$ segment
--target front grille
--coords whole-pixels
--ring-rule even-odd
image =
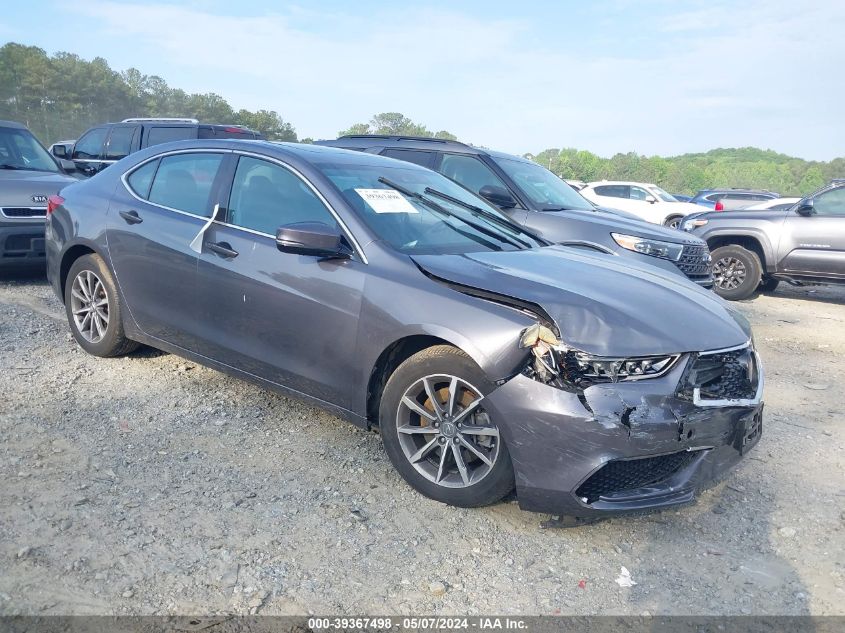
[[[705,245],[688,245],[684,246],[680,259],[674,263],[685,274],[689,277],[694,279],[707,278],[711,275],[711,262],[709,248]]]
[[[751,399],[756,396],[759,379],[759,371],[756,357],[749,345],[741,349],[709,354],[701,354],[691,363],[681,383],[680,395],[691,399],[695,389],[698,388],[701,400]]]
[[[612,461],[607,463],[586,480],[576,491],[577,496],[582,499],[586,498],[586,503],[592,503],[602,497],[618,492],[632,490],[659,483],[673,475],[690,464],[699,453],[692,451],[682,451],[660,456],[628,460]]]
[[[46,208],[41,207],[37,208],[33,207],[5,207],[0,209],[0,213],[9,218],[31,218],[46,217]]]

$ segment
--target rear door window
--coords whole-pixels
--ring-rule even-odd
[[[104,143],[108,132],[108,128],[95,128],[82,136],[75,145],[72,157],[75,160],[95,160],[102,159]]]
[[[169,127],[161,126],[147,128],[145,147],[167,142],[197,138],[197,128],[189,126],[173,126]]]
[[[105,156],[106,160],[119,160],[125,157],[131,153],[133,142],[137,128],[136,126],[120,126],[112,128],[109,137]]]
[[[380,155],[413,163],[428,168],[433,168],[436,153],[427,151],[407,149],[387,148],[382,151]]]
[[[209,200],[213,185],[223,159],[223,153],[202,153],[177,154],[163,157],[153,180],[148,199],[153,203],[173,209],[207,217],[211,215]]]
[[[132,172],[127,178],[127,182],[129,186],[135,194],[144,199],[148,199],[151,185],[160,160],[153,160],[143,165]]]
[[[595,193],[598,195],[619,198],[629,198],[629,187],[624,185],[603,185],[595,187]]]

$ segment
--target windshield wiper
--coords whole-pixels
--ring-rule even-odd
[[[444,199],[451,203],[462,207],[468,210],[475,215],[486,219],[506,228],[525,234],[525,230],[515,223],[505,218],[496,215],[480,207],[466,202],[427,186],[423,191],[428,194]],[[513,237],[513,239],[518,241],[530,249],[531,245],[523,240]]]
[[[26,167],[15,165],[3,163],[4,164],[0,164],[0,169],[17,170],[23,170],[27,169]]]
[[[383,177],[379,177],[378,181],[399,192],[406,196],[416,199],[431,209],[445,216],[455,218],[484,234],[495,239],[508,243],[519,248],[526,248],[531,246],[517,238],[513,238],[471,221],[454,212],[450,211],[428,198],[417,192],[410,190]]]

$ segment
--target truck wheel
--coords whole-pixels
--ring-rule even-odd
[[[776,290],[781,280],[771,277],[765,277],[761,282],[759,288],[760,292],[770,293]]]
[[[760,284],[762,267],[758,256],[753,252],[739,245],[727,245],[716,249],[712,252],[714,285],[715,292],[720,296],[728,300],[742,300],[752,297]]]

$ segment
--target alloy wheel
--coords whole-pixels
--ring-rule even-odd
[[[720,289],[727,290],[732,290],[737,288],[743,284],[747,275],[747,270],[745,264],[740,259],[733,257],[725,257],[716,261],[713,267],[714,282]]]
[[[108,328],[109,320],[109,302],[105,287],[101,279],[92,270],[82,270],[73,281],[71,289],[71,309],[75,326],[84,339],[91,343],[97,343],[103,339]]]
[[[399,404],[396,420],[400,446],[409,463],[422,475],[438,485],[450,488],[465,488],[476,484],[489,474],[499,456],[501,442],[498,428],[493,424],[482,406],[484,398],[480,391],[461,378],[449,375],[431,375],[418,380],[407,389]]]

